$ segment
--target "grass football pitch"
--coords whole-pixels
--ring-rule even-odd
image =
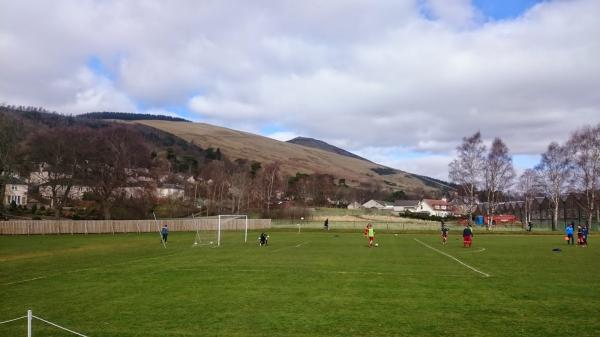
[[[258,247],[255,232],[249,234],[249,243],[243,244],[241,233],[224,233],[222,247],[192,246],[195,233],[171,233],[167,249],[163,249],[157,234],[32,236],[0,236],[0,321],[22,316],[29,308],[38,316],[89,336],[520,336],[600,336],[600,252],[593,236],[588,248],[567,246],[560,235],[475,235],[473,248],[462,248],[462,238],[451,234],[447,246],[440,245],[438,234],[378,234],[379,247],[368,249],[362,233],[271,231],[269,247]],[[26,321],[21,320],[0,325],[0,336],[26,336]],[[74,336],[39,321],[34,321],[33,336]]]

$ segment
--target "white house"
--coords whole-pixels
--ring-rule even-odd
[[[421,201],[419,200],[396,200],[394,204],[393,210],[396,212],[402,213],[407,212],[417,212]]]
[[[369,209],[373,208],[381,210],[393,210],[394,208],[394,204],[389,202],[385,201],[376,200],[372,199],[363,204],[362,207],[365,208]]]
[[[10,179],[5,185],[5,192],[4,205],[10,205],[14,201],[17,206],[23,206],[27,205],[28,191],[28,185],[16,179]]]
[[[435,216],[445,217],[451,214],[451,207],[447,200],[445,199],[438,200],[434,199],[423,199],[420,203],[417,212],[423,212],[428,213]]]
[[[359,203],[355,201],[351,203],[346,207],[349,209],[360,209],[362,205]]]
[[[75,185],[70,187],[68,198],[72,200],[81,200],[86,192],[91,192],[91,187]],[[50,186],[44,185],[39,187],[39,192],[40,196],[48,199],[52,199],[52,187]],[[57,197],[61,197],[65,194],[66,186],[56,186]]]
[[[184,196],[184,189],[180,187],[175,185],[166,184],[156,189],[156,193],[159,198],[173,198],[177,199],[185,197]]]

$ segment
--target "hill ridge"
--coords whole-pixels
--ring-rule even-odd
[[[204,148],[210,147],[218,148],[231,160],[242,159],[265,163],[279,162],[283,172],[293,176],[298,173],[311,174],[329,174],[336,179],[344,180],[347,185],[370,189],[376,186],[391,190],[401,190],[420,194],[437,195],[443,194],[449,187],[442,184],[436,183],[430,179],[424,179],[414,174],[391,168],[370,161],[363,158],[344,155],[323,149],[282,141],[251,133],[205,123],[192,123],[165,121],[142,120],[131,122],[147,125],[173,134]]]
[[[362,160],[373,163],[373,162],[365,158],[359,156],[353,153],[341,148],[335,146],[323,141],[314,138],[306,137],[299,136],[287,141],[289,143],[297,144],[298,145],[305,146],[322,150],[327,151],[354,158]]]

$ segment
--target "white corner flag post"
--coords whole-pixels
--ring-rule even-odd
[[[27,310],[27,335],[28,337],[32,337],[32,320],[33,316],[32,314],[32,310]]]
[[[153,213],[153,214],[158,231],[159,235],[161,239],[161,243],[163,244],[164,248],[166,248],[166,243],[165,243],[162,235],[160,226],[157,220],[157,218],[154,212]]]

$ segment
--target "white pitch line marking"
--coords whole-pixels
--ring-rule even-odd
[[[275,252],[287,249],[293,248],[297,248],[309,243],[311,242],[309,241],[305,241],[293,246],[289,246],[276,249],[271,251],[271,252]]]
[[[416,238],[414,238],[414,240],[427,247],[435,251],[452,259],[464,266],[478,273],[483,275],[485,277],[490,277],[491,275],[481,271],[465,263],[451,255],[437,249],[421,241]]]
[[[23,280],[6,283],[2,284],[5,286],[17,284],[24,283],[40,279],[43,279],[47,277],[45,276],[39,276],[41,277],[37,277]]]

